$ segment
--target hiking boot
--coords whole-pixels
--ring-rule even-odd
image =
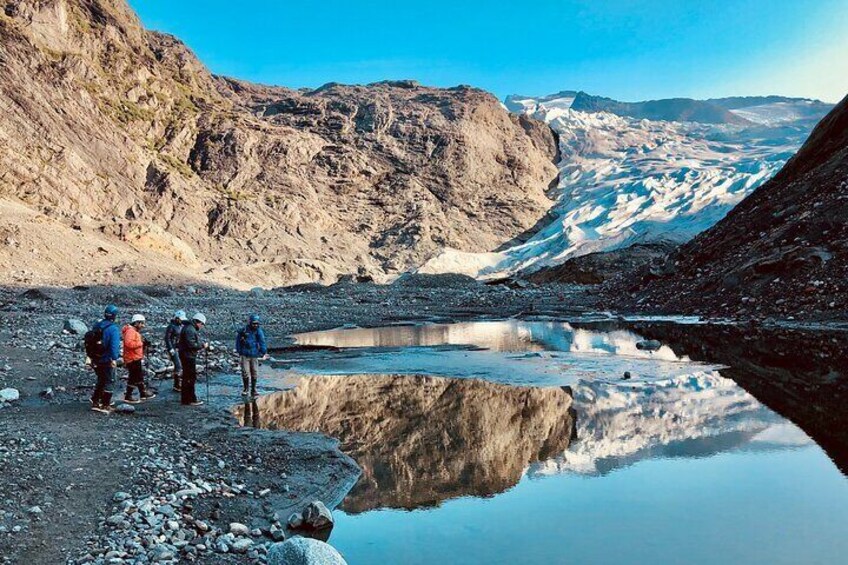
[[[146,392],[143,396],[142,394],[141,400],[145,401],[150,400],[156,397],[157,396],[155,393],[151,392]]]
[[[245,397],[249,396],[249,394],[248,390],[244,389],[243,391],[242,389],[241,395]]]
[[[92,407],[92,411],[100,412],[101,413],[105,414],[109,414],[113,412],[112,406],[96,405]]]
[[[182,387],[174,386],[172,390],[175,392],[176,392],[180,393],[182,389],[180,388]]]
[[[200,406],[204,404],[204,402],[199,400],[196,401],[189,404],[191,406]]]
[[[134,399],[133,397],[129,396],[125,396],[124,398],[124,402],[130,404],[139,404],[141,401],[141,399]]]

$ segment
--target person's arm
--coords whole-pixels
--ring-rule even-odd
[[[242,342],[243,330],[237,330],[236,334],[236,338],[235,349],[238,355],[243,355],[242,346]]]
[[[267,353],[267,344],[264,332],[262,328],[258,328],[257,335],[257,339],[259,348],[259,352],[261,356],[265,356]]]
[[[174,350],[177,348],[176,339],[176,333],[172,323],[169,323],[165,333],[165,345],[169,352],[173,354]]]
[[[104,348],[107,352],[110,361],[114,364],[121,356],[121,341],[120,332],[118,328],[114,323],[104,330]]]
[[[189,332],[190,332],[187,337],[187,341],[188,345],[191,350],[196,352],[204,348],[204,345],[200,337],[199,331],[195,327],[187,328]]]

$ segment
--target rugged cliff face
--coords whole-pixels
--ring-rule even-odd
[[[334,280],[341,272],[382,276],[416,266],[445,245],[471,251],[488,251],[530,229],[550,205],[544,191],[556,177],[557,142],[548,127],[529,118],[510,116],[491,95],[472,88],[434,89],[403,81],[360,86],[327,85],[311,92],[259,86],[211,75],[184,45],[171,36],[145,30],[123,0],[9,0],[0,14],[0,236],[8,241],[0,255],[6,282],[46,283],[111,282],[203,277],[234,284],[275,284],[311,280]],[[47,251],[33,256],[33,239]]]
[[[656,266],[631,288],[641,305],[682,312],[743,316],[770,316],[838,317],[848,311],[848,195],[848,101],[847,97],[821,121],[804,145],[776,176],[745,199],[718,224],[672,254],[662,266]]]

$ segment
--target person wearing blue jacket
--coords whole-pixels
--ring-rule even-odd
[[[118,360],[121,356],[121,333],[116,323],[118,308],[113,305],[108,305],[105,310],[103,319],[95,325],[95,329],[101,331],[101,355],[97,359],[90,359],[97,378],[95,389],[91,398],[92,410],[105,413],[112,412],[112,389]]]
[[[267,344],[263,330],[260,326],[260,317],[256,314],[250,314],[247,325],[239,330],[236,337],[236,350],[240,357],[240,362],[243,384],[242,396],[256,396],[256,388],[258,373],[259,359],[267,357]]]

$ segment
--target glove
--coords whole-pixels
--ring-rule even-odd
[[[175,353],[175,349],[170,349],[169,352],[171,356],[174,356],[176,352]]]

